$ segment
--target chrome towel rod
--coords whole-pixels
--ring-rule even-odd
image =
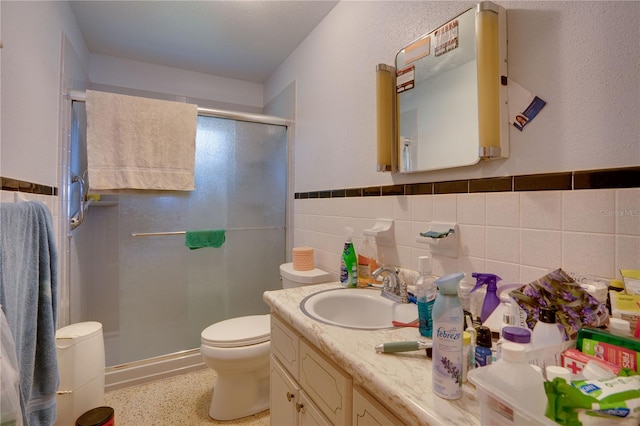
[[[211,117],[231,119],[239,121],[286,126],[290,126],[290,120],[279,117],[266,115],[234,111],[198,107],[198,115]],[[72,101],[81,102],[86,102],[86,90],[75,90],[73,89],[68,91],[67,97]]]
[[[161,232],[141,233],[132,233],[131,235],[132,237],[145,236],[157,236],[178,235],[182,235],[186,234],[186,231],[169,231],[165,232]],[[243,228],[237,228],[225,229],[225,231],[235,231],[258,230],[283,229],[281,227],[247,227]]]

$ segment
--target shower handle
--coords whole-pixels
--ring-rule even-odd
[[[80,187],[80,204],[77,216],[72,217],[70,220],[71,231],[75,229],[82,224],[84,219],[85,207],[85,180],[80,176],[72,172],[71,181],[73,183],[79,183]]]

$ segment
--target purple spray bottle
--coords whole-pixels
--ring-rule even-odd
[[[483,324],[500,303],[500,300],[497,295],[497,281],[501,280],[501,278],[494,274],[486,273],[479,273],[473,272],[472,277],[476,278],[476,283],[471,292],[473,292],[485,285],[487,285],[486,294],[482,306],[480,318]]]

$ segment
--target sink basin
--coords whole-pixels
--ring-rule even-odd
[[[310,295],[302,300],[300,307],[304,314],[317,321],[350,329],[371,330],[393,328],[392,321],[409,322],[414,320],[418,317],[417,306],[412,303],[406,304],[396,303],[380,295],[380,290],[348,288],[337,288],[318,292]]]

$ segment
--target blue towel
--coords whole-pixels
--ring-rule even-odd
[[[0,301],[15,341],[16,353],[19,366],[21,402],[25,424],[34,426],[54,424],[56,416],[56,393],[59,382],[55,340],[57,301],[57,253],[51,215],[47,207],[40,202],[22,202],[20,203],[0,203]]]

